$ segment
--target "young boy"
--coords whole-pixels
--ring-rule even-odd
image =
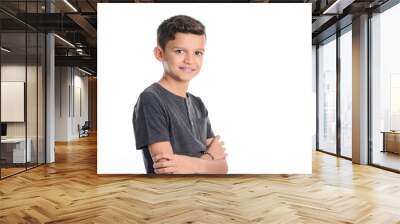
[[[206,37],[204,24],[188,16],[178,15],[163,21],[157,29],[157,45],[154,49],[155,57],[162,63],[164,71],[162,79],[148,87],[140,94],[133,113],[133,124],[136,142],[136,149],[142,149],[145,166],[147,173],[168,174],[215,173],[227,173],[226,153],[219,136],[214,136],[208,116],[207,110],[201,99],[187,92],[190,82],[200,71],[202,64],[205,49]]]

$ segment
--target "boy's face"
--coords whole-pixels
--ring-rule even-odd
[[[158,60],[162,62],[164,69],[165,74],[177,81],[184,82],[188,82],[199,73],[202,65],[205,45],[206,39],[205,35],[199,35],[187,33],[179,33],[179,32],[175,34],[175,39],[168,41],[166,45],[164,50],[157,46],[154,50],[155,55]]]

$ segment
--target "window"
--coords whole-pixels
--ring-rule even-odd
[[[351,25],[342,31],[340,38],[340,123],[340,141],[341,145],[340,150],[342,156],[350,158],[352,157],[352,38]]]
[[[318,52],[318,115],[318,149],[332,153],[336,153],[336,39],[335,41],[336,36],[332,36],[326,43],[319,45]]]
[[[372,107],[371,115],[372,125],[371,123],[372,151],[372,164],[389,168],[391,169],[400,170],[400,102],[400,64],[398,60],[400,57],[400,34],[398,31],[398,24],[400,20],[400,5],[397,5],[379,14],[375,14],[371,19],[371,36],[372,42],[371,57],[372,61],[371,82],[371,103]]]

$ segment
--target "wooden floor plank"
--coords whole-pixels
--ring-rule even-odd
[[[96,174],[96,135],[73,142],[56,144],[56,163],[42,166],[0,181],[0,223],[400,223],[400,175],[373,167],[353,164],[347,160],[341,159],[319,152],[313,152],[313,175],[244,175],[222,176],[199,176],[193,175],[177,176],[148,177],[141,175],[110,175],[100,176]]]

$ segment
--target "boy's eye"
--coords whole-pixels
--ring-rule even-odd
[[[194,53],[198,56],[202,56],[203,54],[203,52],[197,51]]]
[[[183,50],[178,49],[174,51],[177,52],[175,53],[179,54],[183,53]]]

